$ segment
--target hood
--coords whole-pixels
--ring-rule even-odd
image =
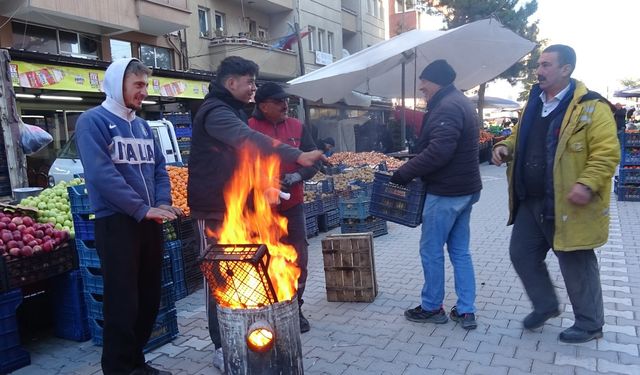
[[[102,86],[104,92],[106,96],[106,100],[101,104],[109,111],[127,120],[131,121],[135,116],[135,111],[126,107],[124,102],[123,89],[124,74],[126,69],[130,62],[138,59],[132,58],[125,58],[116,60],[110,64],[105,73],[105,77]]]

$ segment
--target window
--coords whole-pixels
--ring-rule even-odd
[[[140,56],[142,61],[145,65],[150,66],[155,68],[166,69],[173,69],[173,63],[172,54],[171,50],[165,48],[147,45],[140,45]]]
[[[111,60],[113,61],[117,59],[124,58],[129,58],[133,57],[132,52],[131,43],[126,41],[112,39],[110,40],[111,54]]]
[[[211,37],[210,22],[210,10],[206,8],[198,7],[198,17],[199,25],[200,37]]]
[[[414,10],[416,4],[416,0],[396,0],[395,3],[395,12],[398,13],[402,13],[406,11],[410,11]]]
[[[325,30],[321,29],[318,29],[317,49],[319,51],[324,51],[324,48]]]
[[[257,35],[258,39],[259,40],[265,42],[268,40],[268,33],[266,29],[261,27],[258,27]]]
[[[13,48],[56,54],[68,55],[87,58],[96,59],[100,58],[101,44],[99,36],[86,35],[71,31],[59,30],[52,28],[15,22],[12,24],[13,34]]]
[[[381,18],[382,19],[384,14],[384,10],[383,5],[384,7],[382,0],[377,0],[376,2],[375,15],[377,18]]]
[[[333,55],[334,53],[334,33],[332,32],[328,32],[327,35],[327,51],[328,53]]]
[[[226,35],[225,30],[225,16],[224,14],[219,12],[215,12],[214,16],[215,20],[215,27],[216,33],[219,37],[220,36]]]
[[[314,51],[315,49],[315,42],[314,42],[316,38],[316,28],[313,26],[308,26],[309,34],[308,38],[309,46],[309,51]]]
[[[63,31],[58,31],[60,54],[69,55],[77,57],[84,57],[96,59],[98,58],[98,48],[100,44],[96,37],[92,37],[73,32]]]
[[[366,5],[367,9],[366,10],[368,15],[374,15],[375,10],[374,9],[376,0],[368,0],[366,1]]]

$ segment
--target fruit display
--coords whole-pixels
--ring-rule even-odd
[[[389,170],[394,170],[400,167],[405,162],[378,152],[338,152],[329,157],[329,162],[336,165],[341,164],[350,167],[366,166],[377,167],[380,163],[385,162]]]
[[[371,168],[365,167],[363,168],[355,168],[352,170],[345,170],[344,173],[339,174],[333,176],[334,180],[334,186],[336,191],[341,192],[339,191],[353,190],[359,187],[353,183],[356,182],[361,182],[367,184],[373,183],[375,170]]]
[[[188,169],[184,167],[167,166],[167,170],[170,178],[171,184],[171,193],[173,205],[181,209],[186,214],[184,215],[189,215],[190,211],[187,202],[187,193]]]
[[[61,181],[53,187],[44,190],[37,196],[31,197],[27,197],[20,201],[19,206],[37,208],[37,222],[42,223],[50,223],[56,230],[64,230],[68,232],[71,238],[75,238],[72,215],[71,216],[67,187],[72,186],[80,185],[84,183],[83,179],[77,178],[69,182]]]
[[[37,223],[31,216],[24,216],[20,213],[12,213],[0,212],[0,255],[6,258],[10,258],[29,257],[42,252],[50,252],[69,240],[69,231],[56,229],[52,223]]]

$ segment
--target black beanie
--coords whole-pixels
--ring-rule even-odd
[[[456,73],[452,67],[443,59],[439,59],[434,61],[427,66],[422,72],[419,78],[421,79],[430,81],[441,86],[445,86],[450,84],[454,81],[456,77]]]

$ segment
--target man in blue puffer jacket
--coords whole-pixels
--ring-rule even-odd
[[[159,308],[161,293],[161,271],[163,255],[161,222],[171,220],[182,214],[181,210],[171,206],[170,181],[165,166],[165,160],[148,124],[135,114],[146,97],[150,70],[137,59],[122,59],[113,62],[106,71],[103,86],[107,98],[101,105],[82,114],[77,121],[76,140],[84,170],[85,181],[95,218],[95,241],[102,268],[104,286],[103,307],[104,317],[102,367],[104,374],[170,374],[170,372],[157,370],[145,363],[143,349],[150,337]]]

